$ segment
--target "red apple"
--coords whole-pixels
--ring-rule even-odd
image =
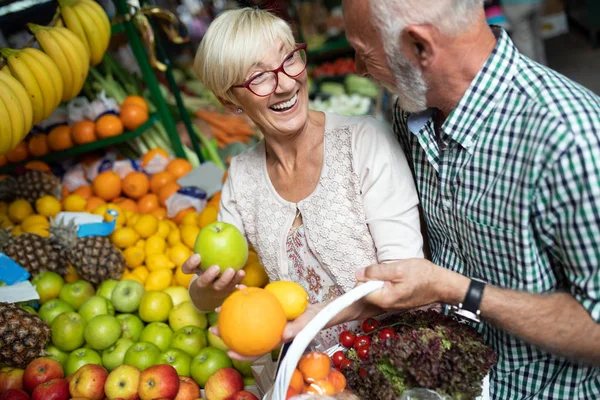
[[[59,379],[64,377],[62,366],[57,360],[47,357],[41,357],[34,360],[25,368],[23,376],[23,388],[30,393],[39,385],[54,379]]]
[[[9,367],[2,367],[0,370],[0,392],[6,391],[10,389],[23,389],[23,379],[24,369]]]
[[[243,390],[236,393],[228,399],[231,400],[259,400],[255,395],[249,392]]]
[[[140,400],[149,400],[163,398],[175,398],[178,392],[180,384],[179,377],[175,368],[167,364],[160,364],[149,367],[142,372],[140,376],[140,381],[138,389]]]
[[[86,364],[79,369],[71,378],[69,381],[69,387],[71,396],[85,398],[93,400],[102,400],[104,397],[104,387],[108,374],[105,368],[97,364]]]
[[[204,388],[205,395],[208,399],[215,400],[226,400],[236,393],[244,389],[243,379],[240,373],[233,368],[224,368],[217,371],[209,377]]]
[[[138,388],[140,380],[140,370],[133,366],[124,364],[111,371],[106,380],[104,388],[106,397],[111,400],[119,399],[130,400],[139,400],[138,392]]]
[[[69,385],[66,379],[56,378],[39,385],[34,389],[30,400],[70,400]]]
[[[9,390],[1,392],[0,395],[0,400],[30,400],[30,396],[24,390],[20,389],[9,389]]]
[[[183,376],[179,376],[180,383],[179,390],[174,400],[194,400],[201,397],[201,391],[199,386],[194,380],[189,377]]]

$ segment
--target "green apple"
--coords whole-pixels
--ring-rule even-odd
[[[57,316],[52,323],[51,330],[52,343],[61,350],[66,351],[72,351],[80,347],[84,344],[84,333],[86,324],[82,317],[75,312],[66,312]]]
[[[68,376],[75,373],[78,369],[84,365],[91,364],[97,364],[101,365],[102,361],[100,356],[95,350],[87,348],[80,348],[75,350],[70,353],[65,364],[64,370],[65,376]]]
[[[180,286],[171,286],[164,289],[163,288],[163,292],[168,294],[171,298],[174,306],[176,306],[182,303],[187,301],[191,301],[188,289],[184,287]]]
[[[144,324],[139,317],[133,314],[120,314],[115,317],[120,322],[122,334],[121,335],[122,338],[129,338],[136,342],[140,340],[141,333],[144,328]]]
[[[252,377],[243,377],[244,387],[251,386],[255,386],[256,384],[256,382],[254,378]]]
[[[43,304],[52,299],[58,298],[61,290],[65,283],[64,279],[58,274],[54,272],[50,271],[44,271],[34,277],[31,282],[33,286],[35,286],[37,292],[40,297],[40,303]]]
[[[201,259],[200,268],[205,270],[214,265],[218,265],[222,273],[228,268],[232,268],[237,271],[241,269],[245,266],[248,256],[248,245],[245,237],[235,226],[224,222],[213,222],[202,229],[199,233],[195,241],[194,252],[200,255]]]
[[[174,331],[176,331],[185,326],[197,326],[204,329],[208,326],[206,314],[200,313],[190,301],[186,301],[172,308],[169,314],[169,324]]]
[[[78,311],[78,312],[87,323],[93,318],[98,315],[114,315],[115,311],[112,304],[109,300],[104,297],[99,296],[95,295],[86,300],[81,306]]]
[[[145,327],[142,332],[140,337],[140,341],[153,343],[163,352],[170,348],[171,343],[173,335],[173,330],[166,324],[162,322],[152,322]]]
[[[204,330],[196,326],[188,326],[182,328],[174,333],[171,343],[171,348],[177,348],[182,350],[193,356],[197,355],[201,350],[207,346],[207,338]]]
[[[209,377],[215,373],[219,369],[232,367],[232,362],[231,360],[224,351],[211,347],[206,347],[199,352],[192,360],[191,365],[191,377],[203,388]]]
[[[157,364],[168,364],[172,366],[176,369],[179,376],[190,376],[190,366],[192,358],[189,354],[179,349],[171,348],[161,353],[155,362]]]
[[[88,322],[85,328],[84,335],[85,342],[92,348],[96,350],[103,350],[113,345],[120,337],[122,333],[120,323],[113,315],[97,315]]]
[[[213,311],[207,314],[207,318],[209,326],[216,326],[218,323],[218,313]]]
[[[112,292],[111,297],[112,304],[117,311],[128,313],[135,312],[138,308],[141,300],[145,292],[143,285],[139,282],[134,280],[124,280],[117,283]]]
[[[60,362],[63,368],[64,368],[69,355],[70,354],[59,349],[55,346],[51,345],[45,348],[45,350],[49,357],[53,358]]]
[[[45,321],[50,325],[51,325],[55,318],[59,315],[66,312],[74,312],[75,310],[71,305],[62,300],[57,298],[50,300],[42,305],[38,311],[38,315],[41,319]]]
[[[208,344],[213,347],[215,347],[226,352],[229,350],[228,346],[226,345],[220,337],[214,334],[209,330],[207,332],[207,336]]]
[[[166,321],[173,306],[172,298],[167,294],[160,291],[147,291],[142,297],[139,306],[139,313],[142,320],[146,322],[157,322]]]
[[[126,338],[119,338],[117,342],[110,347],[102,351],[102,364],[108,371],[112,371],[124,362],[125,355],[128,349],[134,344],[133,340]]]
[[[63,286],[60,291],[59,298],[63,300],[72,306],[76,310],[89,298],[93,296],[95,293],[94,289],[91,283],[83,280],[79,280],[74,282],[68,283]]]
[[[108,300],[112,300],[112,293],[114,289],[119,281],[111,279],[102,282],[98,287],[96,291],[96,296],[101,296],[107,299]]]
[[[160,354],[160,350],[157,346],[152,343],[144,342],[139,342],[132,345],[127,351],[124,358],[124,363],[130,365],[134,366],[142,371],[151,366],[154,365],[156,360]]]
[[[232,359],[233,367],[244,377],[253,377],[252,369],[251,369],[253,362],[251,361],[241,361],[234,359]]]

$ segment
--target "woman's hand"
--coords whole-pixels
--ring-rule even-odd
[[[221,274],[220,268],[214,264],[205,271],[199,267],[201,259],[198,254],[193,254],[182,266],[182,271],[187,274],[196,274],[198,277],[193,284],[200,288],[209,297],[211,291],[216,295],[221,297],[234,291],[236,286],[241,282],[245,275],[245,271],[241,270],[236,272],[233,268],[228,268]]]

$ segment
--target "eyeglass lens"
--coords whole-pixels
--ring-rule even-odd
[[[264,72],[253,79],[250,84],[249,87],[251,91],[260,96],[265,96],[275,91],[278,79],[275,72]],[[283,72],[290,77],[294,77],[302,73],[306,66],[306,61],[307,59],[305,49],[299,49],[288,55],[283,64]]]

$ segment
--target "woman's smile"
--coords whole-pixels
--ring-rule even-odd
[[[295,107],[298,103],[298,92],[300,91],[296,91],[296,92],[290,99],[278,102],[274,104],[269,107],[272,111],[276,112],[279,114],[285,113],[293,110],[297,107]]]

